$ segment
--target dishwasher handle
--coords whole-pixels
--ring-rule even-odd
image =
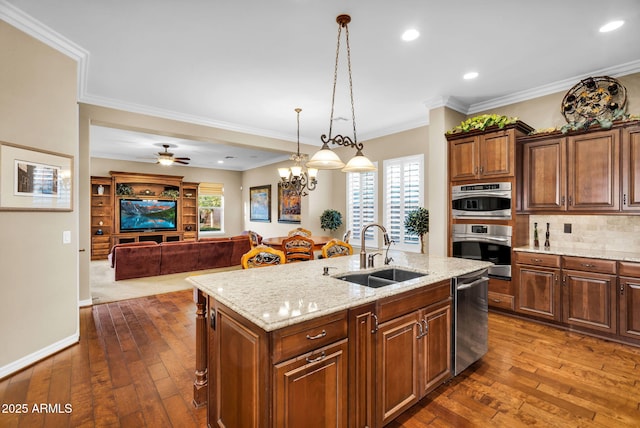
[[[456,290],[463,290],[471,288],[483,282],[485,282],[489,280],[489,278],[484,276],[481,277],[473,281],[472,282],[459,284],[456,288]]]

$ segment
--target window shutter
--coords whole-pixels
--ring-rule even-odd
[[[408,213],[423,205],[423,154],[384,161],[385,187],[385,198],[384,223],[388,230],[389,236],[394,242],[394,248],[402,250],[420,252],[419,236],[409,235],[405,232],[404,221]]]
[[[361,239],[360,233],[363,226],[370,223],[376,222],[377,216],[377,173],[375,172],[351,173],[347,173],[347,228],[352,231],[352,237],[355,243],[359,243]],[[378,236],[377,229],[369,229],[366,233],[365,240],[366,246],[370,246],[377,247]]]

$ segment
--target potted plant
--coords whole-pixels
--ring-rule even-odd
[[[329,230],[333,232],[342,226],[342,216],[340,212],[336,210],[332,209],[325,209],[320,218],[321,226],[322,230]]]
[[[424,235],[429,232],[429,213],[427,209],[421,207],[409,212],[406,217],[404,224],[406,232],[411,235],[418,235],[420,239],[420,252],[424,254]]]

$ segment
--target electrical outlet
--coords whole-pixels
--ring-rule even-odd
[[[568,234],[572,233],[572,224],[564,224],[564,233],[568,233]]]

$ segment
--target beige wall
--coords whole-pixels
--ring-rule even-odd
[[[77,162],[73,180],[75,205],[72,212],[0,212],[0,314],[0,378],[76,342],[79,334],[78,289],[78,228],[77,189]],[[70,155],[76,159],[78,154],[78,132],[76,62],[0,20],[0,141]],[[72,243],[67,245],[62,242],[63,231],[71,231]],[[8,172],[2,171],[2,179]]]
[[[338,210],[345,216],[344,204],[340,204],[340,198],[335,194],[342,189],[334,184],[335,171],[320,171],[318,175],[318,183],[316,189],[301,199],[301,224],[283,223],[278,222],[278,181],[280,180],[277,169],[279,167],[287,167],[293,165],[293,161],[283,162],[258,168],[244,172],[243,177],[243,190],[242,195],[244,224],[246,229],[255,231],[264,237],[283,236],[290,230],[299,226],[311,230],[313,234],[328,235],[330,231],[323,231],[320,227],[320,217],[324,209],[331,208]],[[248,205],[250,187],[271,185],[271,222],[251,222]],[[345,230],[335,232],[336,237]]]
[[[561,103],[567,91],[563,91],[530,100],[516,103],[472,114],[470,117],[482,114],[494,113],[518,118],[536,129],[540,129],[554,127],[560,127],[566,124],[566,121],[560,110]],[[635,73],[630,75],[617,78],[627,90],[627,112],[634,114],[640,114],[640,73]]]

